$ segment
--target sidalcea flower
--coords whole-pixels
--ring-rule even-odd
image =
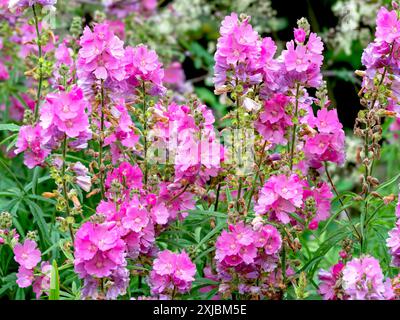
[[[389,43],[391,43],[396,40],[398,43],[400,36],[400,21],[397,12],[394,10],[388,11],[385,7],[381,7],[378,13],[376,23],[377,23],[375,36],[378,41],[383,41]]]
[[[255,123],[255,127],[267,142],[274,145],[279,144],[285,145],[287,142],[286,136],[286,132],[287,128],[292,125],[292,121],[291,117],[287,114],[285,109],[291,100],[286,96],[282,94],[278,93],[270,98],[271,99],[265,101],[263,110],[260,114],[259,119]]]
[[[323,52],[323,44],[320,37],[318,37],[315,33],[311,33],[306,43],[303,43],[297,40],[297,44],[292,40],[286,44],[286,49],[282,53],[283,64],[281,72],[283,76],[283,83],[286,83],[290,87],[294,87],[293,83],[300,83],[307,87],[317,87],[321,84],[322,78],[320,71],[323,60],[322,50]],[[295,35],[299,35],[299,31],[296,28]]]
[[[57,0],[10,0],[9,3],[8,8],[11,10],[16,10],[21,11],[26,8],[34,5],[49,6],[54,6],[57,2]]]
[[[168,250],[164,250],[159,253],[154,261],[152,270],[149,277],[149,282],[152,294],[172,293],[175,289],[182,293],[188,292],[190,289],[196,273],[196,267],[184,250],[180,253],[174,253]]]
[[[365,256],[360,258],[355,258],[347,263],[343,271],[343,285],[344,291],[348,296],[350,300],[384,300],[393,298],[393,292],[389,278],[385,284],[383,274],[379,264],[379,261],[373,257],[369,256]]]
[[[28,269],[33,269],[40,262],[41,258],[41,252],[38,250],[36,242],[32,240],[26,239],[23,244],[19,244],[15,245],[14,249],[13,249],[15,257],[14,256],[15,261],[19,263],[23,268]]]
[[[34,281],[34,273],[32,269],[28,269],[26,268],[21,265],[18,270],[18,273],[16,274],[17,278],[16,282],[19,287],[21,288],[25,288],[31,286],[33,281]]]
[[[313,136],[307,138],[304,146],[304,150],[308,164],[312,167],[317,169],[321,167],[325,161],[332,162],[341,165],[344,163],[345,157],[345,135],[340,122],[338,118],[336,109],[330,110],[325,109],[318,110],[314,125],[318,132]]]
[[[36,276],[32,286],[33,290],[36,295],[36,299],[39,299],[42,294],[44,293],[48,295],[48,294],[50,287],[50,280],[52,267],[49,262],[42,262],[40,269],[41,276]]]
[[[114,228],[116,223],[109,223],[97,224],[89,222],[85,222],[81,227],[76,234],[74,246],[75,250],[75,260],[74,262],[76,271],[82,278],[88,275],[101,278],[109,276],[112,272],[114,270],[121,266],[125,265],[125,243],[121,240],[118,231]]]
[[[283,174],[271,176],[260,191],[258,202],[255,206],[255,211],[257,215],[269,215],[271,219],[279,221],[286,224],[290,222],[290,213],[292,213],[303,204],[303,184],[298,175],[294,174],[287,176]]]
[[[15,154],[20,154],[18,153],[24,152],[24,163],[27,167],[31,169],[38,165],[42,165],[46,157],[50,154],[50,150],[47,145],[49,138],[45,136],[44,130],[38,125],[34,126],[26,125],[21,127],[19,132],[17,141],[16,146]]]
[[[89,27],[85,27],[83,34],[80,40],[81,49],[79,50],[77,63],[78,77],[81,80],[86,80],[90,79],[97,80],[106,80],[109,78],[116,81],[122,81],[125,77],[125,70],[123,61],[125,53],[123,46],[123,42],[113,33],[107,24],[96,24],[92,31]]]
[[[268,225],[263,226],[256,231],[242,222],[238,223],[239,224],[229,226],[229,231],[224,230],[218,238],[216,242],[216,251],[215,258],[222,268],[236,267],[238,271],[242,265],[260,264],[262,267],[266,267],[270,261],[268,256],[273,258],[280,250],[282,242],[280,234],[275,227]]]
[[[400,267],[400,220],[398,220],[395,227],[390,231],[388,235],[389,235],[388,239],[386,241],[387,246],[389,249],[390,253],[392,256],[392,265],[395,267]]]
[[[112,171],[108,172],[105,183],[105,187],[108,189],[110,188],[114,180],[120,183],[123,189],[122,191],[127,195],[129,195],[130,190],[135,189],[140,189],[142,186],[142,182],[143,174],[141,170],[137,164],[133,166],[128,162],[122,162],[118,167],[113,169]]]
[[[64,133],[68,137],[75,138],[84,133],[90,132],[89,127],[89,123],[87,113],[86,113],[89,106],[83,95],[83,90],[76,86],[73,86],[70,91],[66,92],[52,93],[47,95],[45,103],[43,105],[40,109],[40,123],[43,129],[51,132],[54,130]]]
[[[342,271],[345,265],[341,261],[330,268],[330,270],[328,271],[321,269],[318,275],[320,282],[318,292],[322,295],[324,300],[337,300],[341,289],[340,286],[340,280],[342,275]]]
[[[261,53],[261,41],[257,32],[252,27],[249,22],[249,17],[240,22],[237,13],[233,13],[229,16],[226,16],[222,23],[220,29],[220,36],[217,43],[217,49],[215,54],[214,81],[216,88],[227,84],[238,85],[234,82],[239,80],[248,85],[256,84],[261,82],[262,77],[258,70],[260,66],[259,61]]]
[[[127,47],[125,53],[125,69],[128,83],[136,87],[138,86],[142,86],[142,83],[148,83],[151,85],[151,89],[147,93],[154,95],[163,94],[165,90],[162,85],[162,81],[164,77],[164,71],[156,53],[154,50],[149,50],[147,46],[143,45],[139,45],[135,47]]]
[[[0,59],[0,81],[4,81],[9,79],[9,75],[8,71],[6,67]]]

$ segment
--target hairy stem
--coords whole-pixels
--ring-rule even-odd
[[[62,158],[63,162],[62,167],[62,182],[64,201],[65,199],[66,213],[67,217],[71,216],[71,214],[69,206],[68,192],[66,182],[65,176],[66,166],[67,143],[67,137],[64,133],[64,137],[62,145]],[[72,226],[70,223],[68,223],[70,235],[72,240],[73,243],[74,241],[74,236]]]
[[[32,5],[32,8],[34,17],[37,41],[38,53],[38,59],[39,77],[35,107],[34,112],[34,122],[36,122],[38,118],[39,111],[39,107],[41,96],[43,82],[42,57],[42,52],[41,35],[39,30],[39,26],[38,17],[37,17],[35,5]]]
[[[104,198],[105,191],[104,187],[103,156],[104,133],[105,122],[104,115],[105,100],[104,89],[104,82],[102,79],[101,84],[101,111],[100,109],[101,115],[100,131],[99,136],[99,161],[98,159],[99,173],[100,182],[101,196],[103,200]]]
[[[351,216],[350,215],[345,207],[343,202],[340,197],[340,195],[334,183],[328,170],[327,165],[328,164],[324,163],[325,167],[325,172],[330,183],[343,209],[346,215],[356,234],[359,239],[360,243],[362,242],[362,237],[358,230],[357,229],[352,222]]]
[[[300,84],[298,83],[296,87],[295,108],[294,116],[295,122],[293,126],[292,136],[290,152],[290,160],[289,162],[290,166],[290,170],[292,170],[293,166],[293,162],[295,146],[296,141],[297,121],[298,112],[299,100]]]

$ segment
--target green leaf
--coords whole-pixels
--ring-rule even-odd
[[[40,233],[42,234],[42,238],[46,241],[49,242],[50,235],[49,232],[48,226],[44,218],[44,213],[42,209],[35,203],[27,198],[24,199],[28,205],[35,220],[39,228]]]
[[[10,124],[0,124],[0,131],[12,131],[16,132],[19,131],[20,127],[20,126],[17,125],[12,123],[8,123]]]
[[[55,260],[53,260],[51,274],[50,281],[50,285],[49,300],[59,300],[60,296],[60,289],[59,276],[57,264]]]

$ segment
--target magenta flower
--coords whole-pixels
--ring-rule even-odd
[[[135,232],[139,232],[145,227],[146,227],[150,220],[149,218],[149,214],[145,207],[141,204],[140,204],[138,199],[134,198],[133,200],[129,202],[129,205],[126,210],[126,216],[122,220],[122,225],[127,229],[129,229]]]
[[[110,275],[112,271],[126,263],[125,258],[125,243],[120,238],[119,232],[115,227],[115,223],[111,223],[95,224],[90,222],[86,222],[81,227],[76,234],[74,246],[75,250],[75,269],[81,277],[85,277],[87,275],[98,277],[105,277]]]
[[[322,295],[324,300],[334,300],[338,299],[337,294],[340,287],[339,281],[342,275],[341,272],[345,266],[341,261],[333,266],[327,271],[321,269],[318,275],[320,282],[318,292]]]
[[[15,245],[14,249],[13,249],[15,257],[14,258],[21,266],[27,269],[32,269],[40,262],[41,258],[41,252],[37,249],[37,245],[36,242],[28,239],[26,239],[23,244],[19,244]]]
[[[146,82],[151,84],[152,86],[151,90],[147,93],[151,94],[156,93],[163,93],[165,90],[162,85],[162,81],[164,77],[164,71],[156,53],[154,50],[149,50],[147,46],[143,45],[139,45],[133,48],[131,47],[126,47],[125,58],[125,68],[128,80],[127,81],[134,86],[140,86],[142,82]]]
[[[319,132],[312,137],[308,138],[304,146],[304,150],[307,159],[310,166],[316,168],[320,168],[323,162],[327,161],[342,165],[345,159],[345,135],[340,122],[339,122],[336,110],[322,109],[318,111],[317,116],[313,121],[315,126]]]
[[[385,300],[393,297],[393,292],[391,287],[384,283],[384,277],[378,260],[370,256],[364,256],[366,257],[356,258],[348,262],[343,270],[343,287],[345,292],[349,297],[350,300]]]
[[[89,132],[89,126],[88,117],[86,113],[89,106],[83,95],[83,91],[79,87],[75,86],[68,92],[62,92],[49,94],[47,95],[45,104],[40,108],[40,121],[41,125],[44,130],[50,131],[54,128],[61,132],[64,132],[69,138],[77,138],[81,133]]]
[[[217,43],[217,49],[215,54],[214,83],[217,88],[228,83],[235,85],[234,81],[227,75],[233,71],[235,73],[235,77],[242,81],[248,85],[260,83],[262,78],[261,75],[256,73],[260,66],[259,62],[261,51],[261,42],[258,33],[254,31],[248,20],[240,21],[236,13],[232,13],[231,15],[226,17],[221,25],[220,32],[221,35]]]
[[[21,288],[25,288],[31,286],[34,279],[34,274],[33,270],[29,269],[26,268],[21,265],[18,270],[18,273],[16,274],[17,278],[16,282],[19,287]]]
[[[165,250],[160,252],[154,261],[152,270],[149,277],[149,283],[153,294],[172,293],[175,287],[180,293],[188,292],[190,289],[196,273],[196,267],[190,259],[186,252],[182,251],[179,255],[168,250]]]
[[[125,51],[123,47],[123,42],[112,32],[107,24],[97,24],[92,31],[89,27],[85,27],[83,34],[80,40],[81,49],[79,51],[77,64],[78,76],[81,80],[90,79],[93,75],[96,80],[105,80],[109,78],[112,80],[120,81],[125,78],[125,71],[123,59],[124,59]]]
[[[272,97],[264,103],[264,109],[261,113],[259,118],[255,124],[255,126],[258,131],[263,137],[267,141],[274,145],[277,144],[281,144],[283,145],[287,143],[287,140],[285,136],[287,128],[292,125],[292,120],[290,116],[286,113],[285,109],[290,101],[288,97],[282,94],[278,93]]]
[[[376,22],[377,24],[375,36],[378,41],[383,41],[389,43],[391,43],[396,40],[398,42],[400,35],[400,22],[398,18],[397,12],[395,10],[389,11],[384,7],[381,7],[378,13]]]
[[[27,167],[31,169],[38,165],[42,165],[46,157],[50,154],[50,150],[46,146],[48,140],[45,136],[43,129],[38,125],[34,126],[26,125],[21,127],[19,132],[18,139],[16,143],[16,147],[15,154],[20,154],[18,153],[24,152],[24,163]]]
[[[300,208],[303,203],[302,197],[303,193],[303,184],[299,177],[295,173],[288,177],[282,174],[275,176],[271,176],[263,187],[260,192],[258,201],[254,208],[257,215],[262,215],[269,214],[271,219],[277,220],[285,224],[290,222],[290,218],[289,214],[295,212],[296,208]]]
[[[395,227],[390,231],[388,235],[389,235],[388,239],[386,240],[387,246],[389,249],[390,253],[392,256],[392,265],[396,267],[400,267],[400,220],[398,220]]]

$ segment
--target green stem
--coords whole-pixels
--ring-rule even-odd
[[[148,176],[148,165],[147,154],[148,150],[147,131],[147,111],[146,96],[146,92],[145,83],[143,80],[142,84],[143,102],[142,114],[143,112],[143,129],[144,149],[144,183],[147,188]]]
[[[295,105],[294,122],[292,134],[291,148],[290,151],[290,170],[292,170],[293,166],[293,161],[296,139],[297,121],[299,101],[299,96],[300,86],[299,82],[296,87],[296,100]]]
[[[343,202],[340,197],[340,195],[332,179],[328,170],[326,162],[324,163],[325,167],[325,172],[330,183],[344,211],[357,236],[359,238],[360,244],[362,241],[362,237],[357,229],[352,222],[351,216],[350,215],[345,207]]]
[[[104,143],[103,139],[105,123],[104,114],[105,101],[104,88],[104,82],[102,79],[101,84],[101,111],[100,109],[101,115],[100,131],[99,136],[99,163],[98,161],[99,168],[100,186],[102,199],[104,199],[105,190],[104,187],[104,182],[103,161],[103,143]]]
[[[34,112],[34,123],[37,120],[39,112],[39,107],[43,82],[42,57],[42,52],[41,37],[39,29],[39,24],[37,15],[35,5],[32,5],[32,8],[34,17],[35,25],[37,40],[38,53],[39,73],[39,80],[38,85],[36,102]]]
[[[260,157],[259,162],[257,165],[257,170],[252,186],[249,196],[247,206],[247,211],[249,211],[251,203],[252,198],[255,191],[256,186],[259,175],[260,174],[262,161],[264,160],[265,153],[265,149],[267,144],[267,141],[265,141],[262,148],[262,153]]]
[[[68,192],[66,182],[65,175],[66,167],[66,163],[67,143],[67,137],[65,134],[64,137],[62,147],[62,158],[63,162],[62,167],[62,181],[63,193],[65,202],[66,210],[67,217],[71,216],[71,214],[69,206]],[[72,226],[70,223],[68,223],[70,235],[71,237],[73,243],[74,241],[74,236]]]

